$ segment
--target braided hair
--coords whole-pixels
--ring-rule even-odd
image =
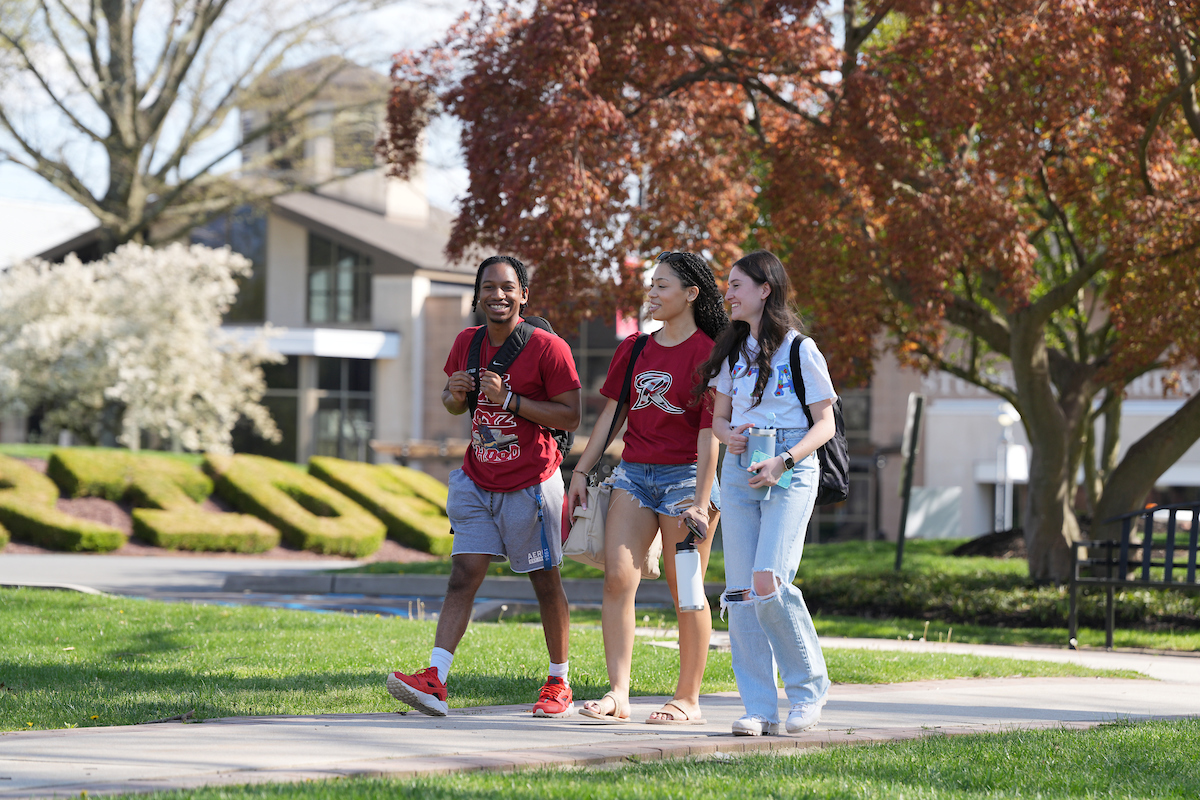
[[[713,273],[705,260],[699,255],[689,252],[665,252],[658,257],[658,262],[667,264],[680,280],[685,289],[693,286],[698,287],[699,293],[692,305],[694,320],[698,328],[715,341],[729,324],[729,318],[725,310],[722,294],[718,288]]]
[[[666,252],[658,255],[657,262],[666,264],[679,279],[684,288],[695,286],[698,290],[698,295],[691,305],[693,317],[697,327],[711,339],[716,341],[728,327],[730,322],[724,306],[723,296],[717,286],[715,278],[706,261],[699,255],[689,252]],[[701,402],[708,389],[708,378],[694,382],[690,404],[695,405]]]
[[[474,293],[471,310],[476,311],[480,295],[482,276],[487,268],[501,263],[510,265],[516,274],[520,288],[524,291],[528,290],[529,280],[527,268],[520,260],[513,256],[503,255],[497,255],[485,259],[478,268],[474,286]],[[519,312],[523,315],[526,305],[522,304]]]

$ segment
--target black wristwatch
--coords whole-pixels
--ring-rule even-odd
[[[795,465],[795,462],[793,457],[789,451],[785,451],[782,455],[784,469],[785,471],[793,469]]]

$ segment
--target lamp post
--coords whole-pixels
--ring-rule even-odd
[[[996,504],[994,519],[994,530],[999,531],[1011,530],[1013,521],[1012,509],[1013,503],[1013,482],[1014,476],[1010,467],[1010,454],[1013,448],[1013,436],[1012,427],[1021,417],[1011,403],[1001,402],[998,409],[997,420],[1002,430],[997,449],[997,474],[995,494]]]

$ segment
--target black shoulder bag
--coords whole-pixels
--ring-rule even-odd
[[[816,505],[829,505],[844,502],[848,498],[849,482],[849,458],[840,396],[833,404],[835,431],[834,436],[817,450],[820,467]],[[799,355],[800,347],[804,336],[797,336],[793,341],[790,354],[790,361],[795,391],[811,428],[814,423],[812,415],[805,398],[805,390]]]

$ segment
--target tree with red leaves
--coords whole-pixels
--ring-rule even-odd
[[[440,108],[461,120],[471,183],[449,247],[457,254],[474,245],[514,252],[536,265],[558,322],[637,307],[641,282],[621,270],[626,256],[647,257],[662,249],[705,249],[723,266],[751,247],[766,246],[783,256],[838,380],[866,380],[881,341],[911,366],[948,371],[1009,401],[1019,410],[1033,451],[1024,526],[1033,578],[1062,581],[1070,574],[1070,542],[1080,537],[1074,500],[1099,522],[1140,504],[1158,476],[1200,437],[1200,394],[1116,459],[1124,386],[1150,370],[1191,365],[1200,353],[1200,287],[1194,265],[1200,234],[1200,111],[1197,96],[1200,12],[1169,0],[1040,0],[780,2],[692,3],[543,0],[525,14],[481,3],[436,49],[396,57],[389,134],[380,145],[400,174],[411,167],[425,116]]]

